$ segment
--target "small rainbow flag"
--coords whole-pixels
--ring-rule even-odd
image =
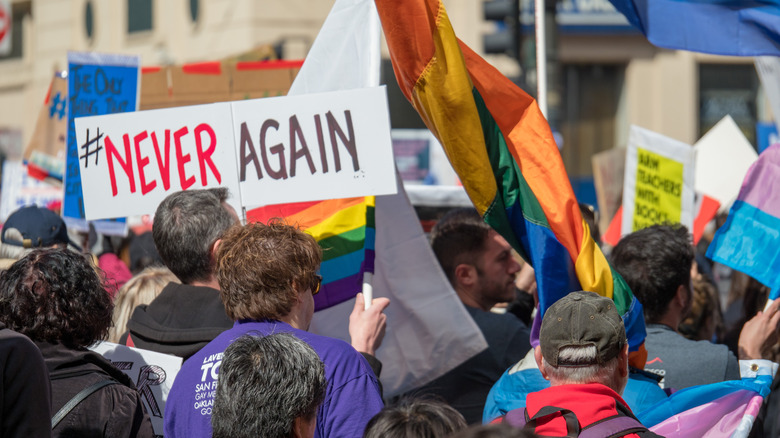
[[[315,297],[315,310],[321,310],[351,299],[362,290],[364,272],[374,273],[375,227],[374,213],[375,207],[375,196],[273,205],[247,211],[247,221],[264,223],[273,218],[284,218],[288,224],[297,226],[315,238],[323,251],[323,261],[319,270],[324,280],[320,291]]]
[[[400,88],[441,143],[450,161],[479,213],[498,232],[535,268],[541,314],[558,299],[575,290],[589,290],[613,299],[625,322],[633,365],[642,368],[647,357],[644,347],[645,329],[641,306],[619,274],[613,270],[592,238],[582,217],[559,152],[547,123],[533,99],[456,38],[441,0],[375,0]],[[541,318],[536,318],[531,338],[532,343],[537,344]]]

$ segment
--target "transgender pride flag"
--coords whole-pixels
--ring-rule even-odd
[[[314,296],[316,310],[322,310],[353,298],[362,290],[364,273],[374,273],[375,225],[374,216],[375,196],[275,205],[258,208],[247,212],[247,221],[264,223],[273,218],[284,218],[288,224],[298,227],[313,236],[323,250],[323,259],[320,270],[323,280],[320,292]]]
[[[667,438],[683,438],[692,437],[711,438],[720,437],[743,438],[749,434],[764,398],[768,395],[772,377],[768,375],[760,375],[755,377],[691,387],[675,392],[672,396],[636,415],[640,422],[654,432]]]
[[[770,299],[776,299],[780,293],[780,220],[780,173],[780,144],[775,144],[764,151],[748,171],[737,199],[731,208],[726,222],[717,232],[707,251],[707,257],[753,277],[771,289]]]

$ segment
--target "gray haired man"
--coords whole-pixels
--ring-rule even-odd
[[[263,336],[244,335],[232,343],[225,351],[221,366],[211,422],[214,438],[286,437],[309,438],[314,436],[317,409],[325,398],[327,386],[324,365],[317,354],[309,345],[287,332]]]
[[[518,426],[522,426],[544,436],[577,436],[589,429],[588,436],[639,437],[658,437],[639,423],[621,396],[628,379],[628,345],[623,322],[612,300],[590,292],[576,291],[559,300],[548,309],[543,318],[540,331],[540,345],[535,348],[535,358],[544,377],[550,381],[551,387],[527,395],[525,408],[516,409],[506,414],[503,421]]]

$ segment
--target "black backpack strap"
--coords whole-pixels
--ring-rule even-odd
[[[580,431],[580,427],[579,422],[575,414],[571,411],[566,409],[550,406],[546,406],[541,409],[530,419],[526,408],[520,408],[510,411],[502,417],[501,422],[506,423],[514,427],[534,431],[537,425],[538,420],[560,412],[567,425],[567,434],[565,438],[573,437],[577,437]]]
[[[618,438],[628,434],[636,434],[641,437],[654,438],[663,438],[648,429],[626,408],[617,402],[616,407],[618,413],[615,415],[596,422],[584,427],[579,436],[583,438]]]
[[[616,415],[602,420],[587,426],[583,429],[579,436],[582,438],[604,438],[621,437],[627,434],[647,431],[647,428],[635,419],[627,416],[620,415]]]
[[[119,383],[114,380],[107,379],[105,380],[99,381],[81,391],[70,400],[52,417],[52,430],[64,419],[64,417],[68,414],[80,403],[89,396],[105,386],[116,384]]]

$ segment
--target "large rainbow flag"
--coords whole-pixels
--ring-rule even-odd
[[[321,310],[351,299],[362,290],[364,272],[374,273],[375,223],[374,216],[375,196],[273,205],[247,211],[248,222],[266,222],[273,218],[284,218],[288,224],[297,226],[314,237],[323,251],[323,261],[319,270],[323,280],[320,292],[314,296],[315,302],[315,310]]]
[[[456,38],[441,0],[376,0],[399,87],[440,142],[475,206],[486,222],[499,232],[535,268],[541,315],[554,302],[574,290],[588,290],[612,298],[626,325],[633,365],[643,369],[646,356],[644,347],[645,329],[641,306],[617,272],[613,270],[591,236],[581,215],[559,152],[547,123],[534,100]],[[535,323],[531,342],[537,345],[539,324]]]

